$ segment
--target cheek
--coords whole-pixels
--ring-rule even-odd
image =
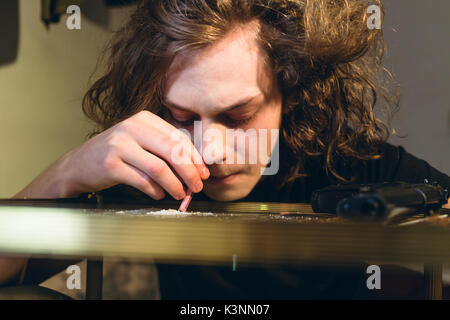
[[[255,128],[278,129],[279,129],[281,125],[282,111],[281,102],[278,101],[268,105],[262,109],[252,125]]]

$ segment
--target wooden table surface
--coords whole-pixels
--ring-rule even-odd
[[[355,223],[313,214],[309,205],[299,204],[240,204],[245,213],[218,213],[213,215],[193,214],[185,216],[157,216],[144,214],[156,208],[131,210],[80,208],[52,208],[48,207],[0,205],[0,252],[29,255],[103,257],[131,258],[140,260],[153,259],[172,262],[193,262],[198,263],[229,264],[231,257],[238,255],[240,262],[275,262],[294,264],[304,261],[327,262],[367,261],[441,263],[450,262],[450,222],[437,225],[424,224],[400,227],[368,223]],[[288,213],[303,213],[303,215],[282,215],[273,213],[273,210]],[[261,208],[251,213],[251,208]],[[239,211],[236,206],[233,212]]]
[[[192,203],[190,210],[204,210],[184,215],[155,215],[154,211],[160,209],[146,204],[127,204],[98,207],[94,205],[45,200],[22,201],[0,200],[0,253],[51,258],[88,258],[91,272],[89,298],[101,297],[101,263],[94,263],[106,257],[133,259],[137,261],[151,261],[174,263],[189,263],[213,265],[228,265],[237,259],[240,264],[266,263],[295,264],[309,262],[328,264],[367,261],[383,263],[425,263],[430,298],[439,298],[442,291],[442,264],[450,262],[450,220],[446,218],[427,223],[404,226],[396,226],[371,223],[355,223],[324,214],[314,214],[308,204],[244,203],[218,204],[214,207],[207,203]],[[164,204],[165,208],[175,207],[178,203]],[[211,210],[212,214],[205,214],[205,209]]]

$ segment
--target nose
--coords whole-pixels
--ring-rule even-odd
[[[221,164],[225,163],[226,157],[226,126],[219,123],[208,120],[202,120],[202,156],[205,164],[210,165],[217,164]]]

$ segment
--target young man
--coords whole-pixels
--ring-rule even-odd
[[[188,188],[197,194],[196,199],[222,201],[254,201],[309,202],[312,191],[337,182],[370,183],[393,181],[420,183],[426,178],[439,182],[443,187],[450,188],[450,178],[398,147],[386,143],[388,129],[374,115],[375,103],[380,96],[389,99],[382,87],[377,85],[383,48],[382,31],[367,27],[367,2],[358,0],[274,1],[255,0],[193,1],[142,1],[126,27],[118,33],[112,45],[106,74],[95,83],[84,98],[84,111],[97,126],[96,136],[63,156],[18,194],[16,198],[52,198],[75,197],[87,192],[102,192],[106,197],[132,196],[135,190],[158,201],[167,194],[177,200],[184,199]],[[347,298],[354,297],[366,269],[328,271],[312,267],[292,268],[275,267],[241,268],[236,272],[225,268],[159,265],[162,298]],[[255,129],[259,139],[261,130],[279,130],[279,172],[272,176],[262,175],[268,163],[237,163],[227,158],[237,147],[227,139],[206,139],[204,133],[213,130],[225,138],[229,129]],[[0,263],[0,281],[11,280],[23,270],[26,260],[2,259]],[[174,139],[181,128],[195,137],[195,121],[201,121],[202,149],[197,151],[189,138]],[[181,161],[174,161],[173,150],[181,146],[188,156]],[[206,162],[205,150],[215,150],[208,155],[210,161]],[[272,158],[276,149],[271,143]]]

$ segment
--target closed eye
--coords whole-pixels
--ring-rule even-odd
[[[198,120],[198,117],[192,113],[179,110],[175,109],[172,108],[167,106],[166,111],[166,115],[168,115],[171,120],[172,121],[181,126],[187,127],[191,125],[192,125],[195,120]]]
[[[217,121],[221,122],[226,125],[230,127],[235,127],[245,125],[252,121],[257,115],[260,109],[261,105],[253,103],[249,104],[247,104],[236,106],[230,110],[216,116]],[[175,108],[165,104],[166,108],[166,112],[169,118],[176,124],[180,126],[187,127],[192,126],[194,122],[200,120],[199,116],[191,112],[186,111]]]
[[[248,117],[246,117],[238,119],[233,119],[233,118],[229,116],[225,116],[223,122],[227,125],[233,127],[237,126],[241,126],[247,124],[255,118],[256,114],[255,112],[254,114]]]
[[[229,112],[223,115],[224,122],[228,124],[228,125],[235,126],[244,125],[248,123],[254,119],[258,113],[260,108],[260,105],[244,105]]]

